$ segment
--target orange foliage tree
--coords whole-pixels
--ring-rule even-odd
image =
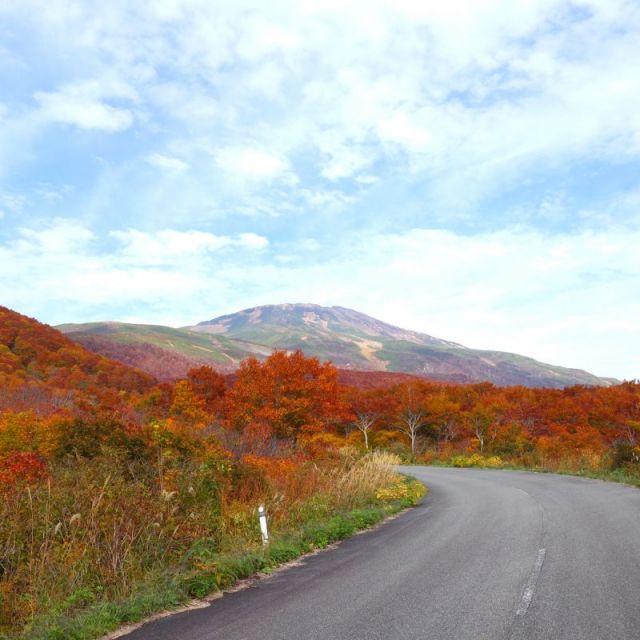
[[[209,366],[202,366],[197,368],[193,368],[188,371],[187,380],[194,395],[202,401],[204,410],[211,415],[219,415],[223,409],[224,405],[224,400],[227,390],[227,385],[224,377]]]
[[[228,394],[226,415],[228,424],[231,428],[242,431],[246,426],[256,423],[266,425],[277,438],[297,439],[303,433],[311,433],[333,428],[345,414],[338,394],[337,370],[329,363],[320,363],[318,359],[305,357],[301,351],[290,353],[277,350],[262,363],[251,357],[241,363],[235,384]]]

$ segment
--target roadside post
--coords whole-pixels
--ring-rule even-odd
[[[263,505],[259,505],[258,509],[260,528],[262,537],[262,541],[263,545],[267,545],[269,543],[269,539],[265,509]]]

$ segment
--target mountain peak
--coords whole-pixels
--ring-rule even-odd
[[[364,313],[341,306],[325,306],[309,303],[285,303],[281,304],[257,306],[202,322],[190,328],[195,331],[214,334],[228,334],[229,336],[242,338],[248,332],[254,337],[256,331],[273,330],[277,328],[310,332],[350,334],[362,338],[369,336],[384,337],[424,345],[433,345],[463,348],[461,345],[418,332],[400,328],[376,319]]]

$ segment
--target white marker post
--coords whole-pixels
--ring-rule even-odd
[[[263,545],[267,545],[269,543],[269,539],[267,526],[267,522],[264,505],[260,505],[258,508],[259,520],[262,538]]]

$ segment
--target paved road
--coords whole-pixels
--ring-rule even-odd
[[[408,471],[429,485],[431,492],[423,504],[375,530],[345,541],[337,549],[308,558],[305,563],[259,581],[255,587],[227,595],[203,609],[178,614],[147,624],[128,636],[126,640],[392,640],[396,639],[463,640],[640,640],[640,490],[619,485],[569,477],[503,471],[414,467]]]

